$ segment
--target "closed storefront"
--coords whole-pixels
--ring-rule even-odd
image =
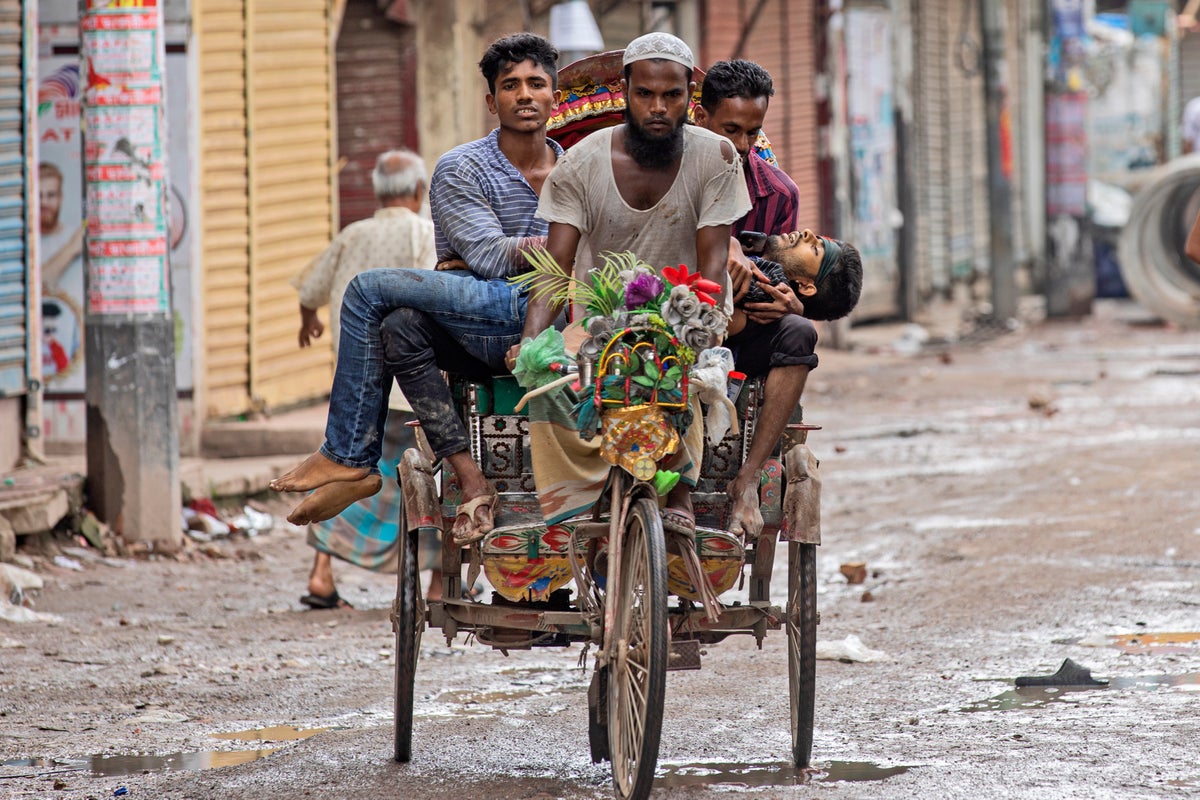
[[[371,216],[378,207],[370,177],[378,154],[401,146],[417,150],[416,35],[414,26],[388,18],[375,0],[349,0],[346,5],[336,47],[339,207],[340,227]]]
[[[0,398],[23,394],[26,390],[30,312],[27,290],[27,205],[26,201],[27,157],[27,126],[24,57],[25,27],[20,0],[0,0]]]
[[[205,78],[199,92],[201,144],[203,302],[205,347],[204,388],[206,418],[286,406],[327,393],[331,377],[328,338],[317,340],[317,346],[300,351],[296,339],[299,322],[296,293],[288,281],[329,243],[334,232],[331,28],[327,0],[201,0],[194,8],[200,69]]]
[[[757,2],[728,2],[708,0],[701,7],[699,60],[702,68],[718,60],[745,58],[759,63],[771,74],[776,94],[771,102],[764,128],[773,145],[780,166],[800,188],[799,225],[817,228],[822,199],[818,190],[817,174],[816,28],[818,19],[815,0],[761,0]]]
[[[855,313],[856,319],[898,316],[900,312],[900,267],[898,255],[898,178],[899,154],[897,144],[893,42],[893,11],[883,3],[858,0],[845,6],[841,24],[844,55],[836,60],[842,67],[838,86],[842,96],[836,107],[843,109],[842,124],[831,129],[846,140],[831,149],[844,154],[846,165],[838,171],[845,179],[845,202],[840,205],[838,232],[856,245],[862,256],[864,275],[863,292]]]
[[[34,139],[31,92],[36,68],[32,44],[34,9],[16,0],[0,0],[0,471],[16,464],[21,457],[24,435],[40,436],[41,414],[39,392],[26,390],[41,384],[38,294],[36,282],[29,280],[32,248],[28,231],[34,231],[35,197],[30,165]],[[39,439],[29,442],[29,449],[35,454],[43,451]]]
[[[913,31],[916,39],[913,77],[914,113],[910,160],[916,215],[914,227],[914,250],[919,294],[925,299],[932,293],[947,293],[953,281],[969,279],[977,269],[985,269],[987,248],[986,141],[980,23],[977,4],[932,0],[912,4]]]

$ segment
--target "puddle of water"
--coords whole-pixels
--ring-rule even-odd
[[[1195,652],[1196,645],[1200,644],[1200,632],[1143,632],[1138,633],[1111,635],[1094,635],[1058,640],[1054,643],[1069,644],[1076,644],[1093,647],[1115,647],[1128,654],[1154,653],[1159,654],[1187,654]]]
[[[1143,691],[1151,691],[1164,688],[1185,691],[1200,691],[1200,672],[1175,675],[1151,675],[1126,678],[1110,678],[1108,684],[1103,686],[1022,687],[1013,689],[964,707],[959,710],[968,712],[985,711],[1004,711],[1042,708],[1054,703],[1077,703],[1085,699],[1084,693],[1125,689]]]
[[[1158,632],[1154,633],[1143,633],[1109,637],[1113,646],[1127,653],[1187,653],[1193,651],[1193,646],[1200,642],[1200,632]]]
[[[261,741],[276,742],[300,740],[305,739],[327,730],[329,728],[298,729],[292,726],[274,726],[270,727],[240,731],[212,734],[213,738],[243,741]]]
[[[56,759],[34,758],[0,762],[0,767],[25,768],[33,771],[18,775],[5,774],[1,777],[35,777],[62,772],[89,772],[95,776],[111,777],[150,772],[193,771],[231,766],[265,758],[281,748],[261,748],[254,750],[181,752],[161,756],[151,755],[129,756],[101,754],[79,759]],[[291,726],[275,726],[250,730],[211,734],[213,738],[242,741],[281,742],[305,739],[327,730],[329,728],[298,729]]]
[[[151,772],[180,771],[192,771],[231,766],[256,760],[270,755],[278,749],[262,749],[249,751],[203,751],[171,754],[162,756],[150,756],[95,755],[85,759],[50,759],[34,758],[0,762],[0,767],[25,767],[34,770],[26,774],[6,776],[11,777],[35,777],[62,772],[87,772],[100,777],[112,777]]]
[[[810,771],[798,769],[788,762],[778,762],[758,764],[714,763],[704,762],[680,765],[660,764],[655,779],[655,788],[675,788],[691,786],[713,786],[718,785],[754,788],[840,782],[876,781],[907,772],[910,766],[883,767],[869,762],[844,762],[834,761]]]

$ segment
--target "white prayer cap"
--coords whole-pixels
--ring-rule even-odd
[[[634,62],[649,59],[665,59],[681,64],[691,71],[695,65],[693,55],[688,45],[676,36],[663,32],[650,32],[635,39],[624,49],[623,66],[627,66]]]

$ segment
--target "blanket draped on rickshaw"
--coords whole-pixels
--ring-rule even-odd
[[[546,523],[555,524],[588,511],[599,499],[605,487],[612,465],[600,456],[601,436],[588,441],[581,438],[574,414],[579,398],[568,386],[560,390],[531,398],[528,403],[529,433],[535,483]],[[660,463],[661,468],[680,473],[682,482],[694,486],[698,480],[703,451],[703,424],[698,402],[693,397],[690,401],[693,422],[681,435],[681,448]]]

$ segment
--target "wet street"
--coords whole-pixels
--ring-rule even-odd
[[[903,325],[853,331],[854,351],[824,351],[805,393],[806,420],[824,426],[808,440],[821,461],[824,545],[818,551],[820,626],[814,759],[821,772],[804,777],[789,766],[786,636],[775,632],[758,651],[750,638],[705,647],[701,671],[670,673],[655,798],[1200,798],[1200,336],[1151,322],[1131,304],[1107,303],[1081,322],[1035,322],[998,338],[925,343],[917,352]],[[265,798],[330,797],[542,800],[610,797],[609,768],[590,762],[586,728],[588,669],[580,669],[581,647],[501,653],[460,639],[448,646],[427,632],[418,668],[412,764],[391,761],[394,646],[388,619],[394,579],[335,564],[340,589],[356,610],[301,611],[311,553],[297,530],[281,527],[257,537],[222,540],[184,560],[80,560],[80,571],[38,560],[35,569],[46,581],[34,610],[56,617],[20,625],[0,622],[0,798]],[[1086,688],[1016,687],[1017,677],[1052,675],[1068,658],[1107,684]],[[781,548],[772,594],[786,601],[786,555]],[[866,581],[849,584],[841,565],[865,563]]]

